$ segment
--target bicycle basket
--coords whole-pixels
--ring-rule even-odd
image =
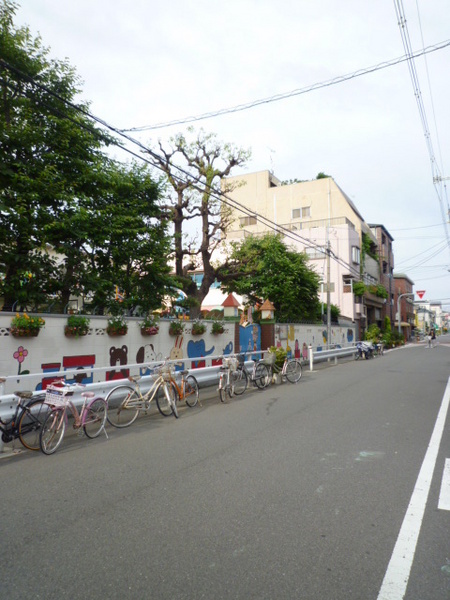
[[[48,385],[46,389],[45,398],[44,403],[54,406],[64,406],[66,402],[64,397],[73,395],[73,390],[66,388],[52,385]]]
[[[167,365],[160,368],[159,372],[164,381],[169,381],[172,379],[173,375],[173,368],[169,365]]]
[[[228,357],[230,358],[224,358],[222,363],[223,367],[228,368],[232,371],[235,371],[237,368],[237,359],[233,357]]]
[[[273,353],[269,352],[265,358],[261,360],[261,363],[266,365],[269,366],[273,366],[275,363],[276,359],[276,355]]]

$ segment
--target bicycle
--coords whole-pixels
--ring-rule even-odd
[[[0,424],[1,438],[4,443],[8,443],[18,438],[24,447],[35,452],[40,449],[39,438],[41,428],[47,416],[50,409],[44,402],[44,394],[33,399],[33,392],[29,391],[17,391],[13,393],[18,399],[14,413],[10,420],[4,421],[0,418]]]
[[[179,372],[181,376],[180,383],[176,380],[171,371],[170,383],[173,389],[175,396],[175,402],[184,400],[189,407],[194,407],[197,403],[201,404],[199,401],[199,386],[197,380],[193,375],[189,375],[189,370],[183,370]],[[157,405],[160,412],[164,416],[171,416],[172,412],[171,406],[166,403],[158,404],[158,396],[156,400]]]
[[[81,393],[84,399],[80,413],[71,399],[75,390],[83,386],[79,384],[66,384],[62,386],[55,384],[47,386],[46,394],[44,402],[49,405],[51,409],[40,431],[40,447],[43,453],[47,455],[53,454],[61,444],[64,436],[68,419],[67,412],[69,410],[74,419],[73,428],[83,432],[90,439],[96,438],[103,430],[106,436],[105,426],[107,411],[106,401],[101,397],[95,397],[95,393],[87,391]]]
[[[234,395],[242,395],[247,388],[248,384],[248,376],[246,370],[238,367],[239,363],[237,357],[229,357],[224,358],[219,372],[219,385],[218,389],[221,402],[226,402],[227,396],[230,398]]]
[[[157,369],[158,375],[148,391],[143,394],[139,385],[140,376],[131,376],[127,378],[134,386],[122,384],[112,389],[106,397],[106,401],[108,408],[107,415],[107,419],[110,424],[117,428],[122,428],[130,426],[137,418],[141,411],[147,412],[152,401],[156,396],[156,402],[159,412],[166,417],[166,413],[172,414],[178,418],[174,389],[170,382],[172,377],[169,367],[162,365]]]
[[[291,383],[297,383],[302,376],[302,366],[299,359],[285,357],[282,367],[276,366],[276,354],[272,352],[268,351],[268,357],[261,360],[260,363],[266,366],[268,373],[266,380],[261,380],[261,382],[266,384],[262,387],[267,387],[276,375],[280,375],[282,382],[286,379]]]
[[[252,358],[253,366],[250,374],[245,367],[245,354],[243,354],[238,356],[238,371],[242,371],[243,376],[246,380],[244,391],[246,390],[250,382],[254,384],[259,389],[264,389],[270,380],[268,365],[262,360]]]

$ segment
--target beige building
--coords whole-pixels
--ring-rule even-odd
[[[273,222],[284,236],[286,244],[308,253],[312,265],[323,281],[320,297],[321,302],[327,303],[327,282],[330,281],[330,302],[340,307],[341,315],[353,321],[360,321],[360,326],[364,329],[368,323],[380,320],[384,301],[372,294],[356,303],[352,290],[353,282],[361,279],[362,242],[363,234],[373,250],[372,254],[376,255],[377,239],[352,201],[331,177],[283,185],[269,170],[226,178],[226,184],[236,187],[226,195],[247,209],[245,213],[232,208],[233,221],[227,233],[226,241],[239,241],[250,235],[262,235],[274,229]],[[380,262],[364,253],[362,275],[364,283],[377,285],[380,279]],[[327,248],[331,248],[329,266],[327,262]]]

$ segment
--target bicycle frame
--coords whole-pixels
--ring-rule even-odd
[[[124,408],[135,408],[139,410],[147,410],[150,404],[155,397],[160,386],[163,386],[164,391],[166,394],[166,385],[167,383],[160,373],[152,384],[149,390],[143,394],[137,380],[133,378],[129,378],[133,383],[135,392],[140,397],[130,397],[125,400]]]

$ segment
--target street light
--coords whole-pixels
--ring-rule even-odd
[[[397,303],[397,308],[398,328],[398,332],[401,336],[401,319],[400,300],[401,298],[407,296],[414,296],[414,293],[403,293],[398,296]]]

